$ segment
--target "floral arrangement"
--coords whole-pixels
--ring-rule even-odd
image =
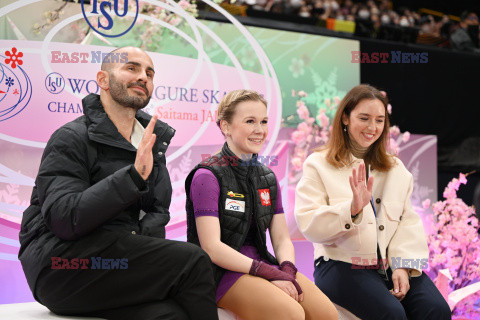
[[[330,119],[325,113],[325,109],[319,108],[313,112],[303,100],[309,95],[303,91],[296,92],[292,90],[292,96],[298,96],[299,98],[296,104],[296,115],[290,115],[283,121],[284,125],[296,125],[296,130],[291,133],[291,140],[295,143],[291,163],[291,169],[289,179],[292,182],[298,179],[298,175],[301,174],[303,164],[309,154],[317,147],[324,144],[328,141],[330,129]],[[340,99],[336,97],[333,104],[327,98],[325,103],[329,108],[336,109]]]
[[[139,36],[142,41],[141,48],[150,51],[159,51],[162,40],[170,31],[162,26],[156,23],[148,21],[140,21],[141,26],[136,30]],[[165,22],[175,27],[179,26],[184,22],[184,18],[163,8],[149,4],[143,4],[140,11],[141,13]],[[198,15],[197,5],[195,0],[181,0],[177,2],[181,8],[186,12],[195,17]]]
[[[44,17],[45,21],[41,24],[36,22],[33,26],[33,32],[38,35],[39,34],[43,31],[49,29],[64,13],[63,9],[67,6],[68,2],[64,2],[60,7],[52,11],[45,11],[44,13]]]
[[[430,256],[429,267],[426,271],[439,287],[438,275],[441,270],[447,269],[452,279],[446,288],[442,293],[446,296],[459,289],[468,287],[480,280],[480,255],[479,222],[475,215],[474,208],[466,205],[462,199],[457,198],[457,192],[460,186],[467,183],[467,174],[460,174],[458,178],[454,178],[446,187],[443,194],[445,200],[436,202],[431,206],[429,198],[422,203],[425,209],[431,207],[434,215],[427,215],[427,222],[431,227],[431,231],[428,237]],[[480,292],[478,291],[460,301],[453,309],[453,316],[477,320],[480,314],[479,305],[475,306],[480,297]]]

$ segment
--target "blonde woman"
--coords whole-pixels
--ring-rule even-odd
[[[232,311],[244,320],[321,319],[338,319],[337,312],[333,305],[319,289],[296,269],[294,248],[290,239],[282,206],[280,189],[274,173],[267,167],[256,160],[268,134],[267,104],[264,98],[256,92],[247,90],[236,90],[227,94],[219,104],[217,124],[227,140],[219,153],[203,161],[193,169],[186,180],[188,241],[200,245],[209,255],[213,263],[217,287],[216,296],[218,306]],[[268,253],[266,243],[266,232],[268,228],[275,255]]]

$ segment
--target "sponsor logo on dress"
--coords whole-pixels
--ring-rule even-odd
[[[228,210],[240,212],[245,212],[245,201],[243,201],[227,198],[226,200],[225,209]]]

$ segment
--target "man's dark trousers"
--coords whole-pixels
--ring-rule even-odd
[[[158,319],[186,320],[191,319],[213,320],[218,319],[215,297],[215,288],[210,257],[202,250],[193,244],[139,235],[124,231],[112,231],[100,229],[80,239],[61,255],[62,259],[85,258],[90,260],[89,268],[72,270],[47,268],[42,271],[38,279],[35,293],[40,302],[56,313],[67,315],[71,314],[102,317],[109,319],[137,319],[141,320]],[[117,259],[128,258],[128,266],[125,270],[91,269],[91,257]],[[111,244],[105,247],[106,242]]]

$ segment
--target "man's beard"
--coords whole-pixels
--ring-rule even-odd
[[[135,111],[142,109],[147,106],[151,98],[148,90],[144,84],[140,82],[136,82],[126,85],[117,80],[111,72],[109,81],[110,89],[110,94],[113,100],[125,107],[134,109]],[[127,88],[131,87],[136,86],[143,88],[146,92],[147,98],[145,99],[139,96],[132,96],[128,94]]]

